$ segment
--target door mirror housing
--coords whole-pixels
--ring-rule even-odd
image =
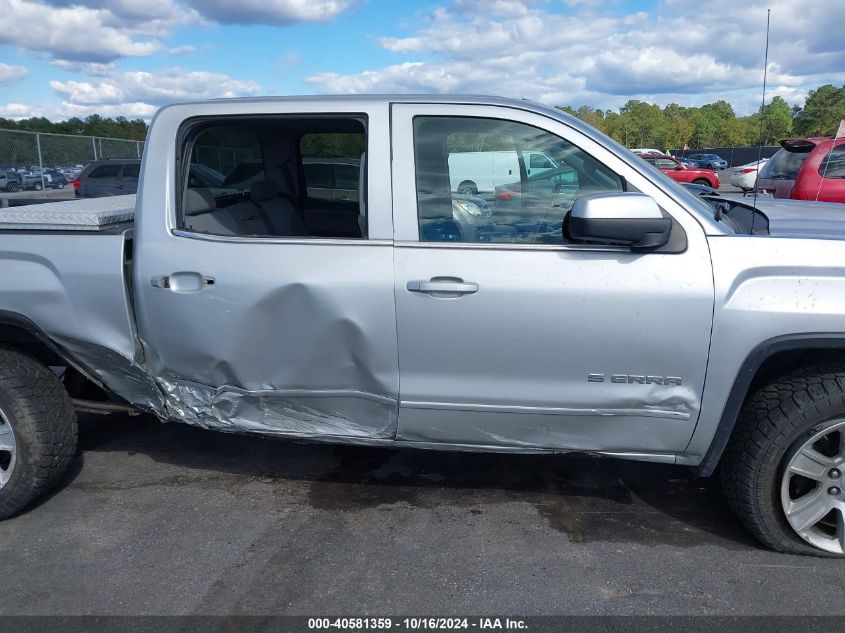
[[[583,195],[576,199],[570,212],[564,220],[564,234],[567,239],[596,243],[629,246],[633,249],[653,249],[665,245],[669,240],[672,227],[672,220],[664,215],[652,197],[639,193],[626,192]]]

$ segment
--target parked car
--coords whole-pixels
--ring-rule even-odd
[[[652,148],[634,148],[630,150],[630,151],[638,155],[654,155],[652,154],[666,155],[666,153],[661,150]]]
[[[307,194],[311,199],[357,201],[358,197],[360,170],[361,160],[356,158],[303,157],[303,168]]]
[[[845,202],[845,138],[834,139],[826,137],[818,138],[784,139],[780,143],[781,147],[767,163],[761,168],[757,184],[758,190],[778,198],[835,202]]]
[[[697,168],[687,167],[677,159],[671,156],[663,155],[653,155],[640,155],[641,158],[661,171],[677,182],[682,183],[693,183],[707,186],[717,190],[720,185],[719,175],[712,169]]]
[[[689,156],[690,160],[696,161],[698,163],[699,167],[717,170],[722,169],[726,169],[728,166],[728,162],[717,154],[707,153],[697,153]]]
[[[11,517],[56,486],[75,457],[77,432],[74,410],[135,411],[211,430],[370,446],[522,453],[583,452],[690,467],[703,477],[718,469],[730,505],[759,541],[782,552],[845,558],[845,304],[842,300],[845,217],[836,205],[760,199],[703,200],[573,116],[532,102],[484,97],[400,96],[221,100],[166,106],[151,122],[139,195],[41,204],[23,216],[0,209],[0,271],[0,311],[0,517]],[[531,147],[576,173],[566,177],[572,204],[553,206],[525,194],[499,218],[454,195],[449,162],[450,140],[469,145]],[[367,148],[356,200],[321,200],[308,195],[299,140],[311,134],[356,135],[350,146]],[[250,158],[249,186],[234,192],[191,186],[189,161],[198,146],[214,156],[215,148]],[[521,195],[534,183],[520,173]]]
[[[737,167],[732,168],[729,181],[731,185],[738,187],[744,191],[749,191],[753,190],[757,179],[758,170],[769,160],[766,157]]]
[[[131,194],[137,191],[141,159],[104,159],[90,162],[73,182],[75,196],[79,198],[113,196]]]
[[[67,179],[63,173],[56,170],[49,170],[45,173],[45,185],[54,189],[63,189],[68,183]]]
[[[44,182],[40,174],[36,174],[30,171],[19,171],[18,174],[21,180],[21,189],[41,191],[44,186]]]
[[[698,162],[693,160],[688,157],[684,156],[673,156],[686,167],[697,168],[702,167]]]
[[[0,190],[8,192],[17,192],[20,186],[20,181],[16,174],[12,176],[7,172],[0,172]]]

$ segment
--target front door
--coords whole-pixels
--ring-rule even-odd
[[[687,445],[698,416],[707,358],[714,294],[706,240],[698,224],[645,177],[596,142],[557,120],[515,109],[465,105],[400,104],[393,106],[395,267],[400,377],[400,440],[527,448],[555,448],[669,455]],[[671,248],[662,253],[636,253],[619,247],[566,244],[561,231],[562,218],[579,194],[636,189],[653,196],[676,219]],[[485,142],[499,150],[508,145],[520,158],[537,150],[553,159],[560,166],[547,172],[551,180],[558,169],[574,187],[489,201],[489,212],[471,208],[449,192],[448,153],[484,148]],[[532,181],[522,176],[522,192],[530,190]]]

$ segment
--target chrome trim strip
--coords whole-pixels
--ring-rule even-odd
[[[604,246],[570,245],[531,244],[511,243],[481,243],[459,242],[422,242],[406,240],[395,241],[395,247],[408,248],[467,249],[496,250],[508,250],[565,251],[592,252],[615,252],[632,253],[631,249],[623,246]]]
[[[270,244],[295,244],[322,245],[393,246],[393,240],[372,240],[352,238],[313,238],[272,236],[264,237],[238,236],[226,236],[193,232],[182,229],[172,229],[171,232],[174,236],[204,241],[231,243]]]
[[[499,405],[464,403],[449,403],[400,400],[400,408],[446,410],[505,413],[518,413],[548,415],[592,416],[630,416],[663,418],[681,420],[689,420],[692,415],[688,412],[677,411],[664,409],[646,409],[578,408]]]

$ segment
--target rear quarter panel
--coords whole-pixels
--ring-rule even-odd
[[[161,407],[158,391],[141,368],[142,358],[137,347],[133,320],[123,273],[127,235],[68,233],[41,231],[0,232],[0,311],[23,317],[34,323],[90,377],[102,383],[132,404],[157,413]]]

